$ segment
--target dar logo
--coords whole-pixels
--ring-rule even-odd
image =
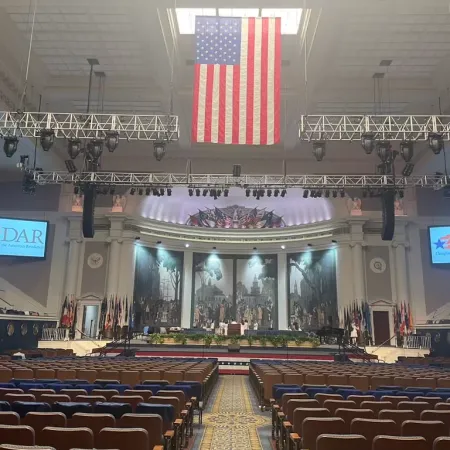
[[[437,241],[437,242],[432,243],[436,246],[435,249],[436,250],[442,249],[443,250],[450,250],[450,234],[439,238]]]

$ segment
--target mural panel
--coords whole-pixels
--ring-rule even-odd
[[[145,326],[180,326],[181,320],[182,281],[183,273],[183,253],[166,250],[162,248],[155,249],[143,246],[136,246],[136,262],[134,292],[134,308],[135,316],[134,329],[141,329]]]
[[[329,324],[329,316],[332,320],[332,326],[339,327],[337,303],[336,262],[336,249],[319,251],[311,251],[300,253],[288,254],[289,317],[290,326],[296,322],[303,331],[316,330]]]
[[[221,321],[238,322],[245,320],[249,321],[249,327],[254,327],[258,323],[258,329],[269,329],[277,326],[277,260],[275,255],[253,256],[243,256],[208,254],[194,254],[193,287],[193,312],[192,321],[193,327],[199,328],[217,326]]]

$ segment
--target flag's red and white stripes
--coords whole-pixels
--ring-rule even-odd
[[[280,141],[280,95],[281,73],[281,18],[242,18],[240,60],[240,65],[195,64],[195,72],[192,129],[192,141],[229,144],[270,145]]]

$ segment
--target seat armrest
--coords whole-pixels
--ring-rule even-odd
[[[176,419],[173,423],[175,424],[173,425],[180,426],[183,424],[183,420],[181,419]]]
[[[283,426],[287,429],[292,428],[292,424],[288,421],[284,421],[283,424]]]
[[[191,397],[190,401],[194,404],[197,402],[197,397]]]
[[[272,407],[272,409],[276,411],[280,410],[280,406],[277,404],[273,404]]]
[[[299,443],[301,440],[300,436],[296,433],[290,433],[290,440],[295,443]]]
[[[187,402],[186,405],[187,408],[191,408],[192,406],[192,402]]]
[[[173,430],[169,430],[164,433],[164,439],[172,439],[174,436],[174,432]]]
[[[188,410],[182,410],[181,413],[182,417],[184,415],[186,415],[188,414]]]
[[[164,446],[158,445],[156,446],[155,447],[154,445],[153,450],[164,450]]]
[[[280,419],[284,418],[285,416],[286,415],[282,412],[278,412],[277,415]]]
[[[270,398],[269,403],[270,401],[270,405],[273,405],[275,403],[275,399],[274,398]]]

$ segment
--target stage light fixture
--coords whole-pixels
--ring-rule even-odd
[[[119,133],[116,131],[111,131],[106,134],[105,140],[105,144],[109,151],[110,152],[114,152],[118,146],[119,144]]]
[[[259,197],[264,197],[265,193],[266,192],[262,189],[261,188],[258,192]]]
[[[207,189],[203,189],[203,194],[202,192],[204,198],[205,197],[206,197],[208,193],[208,190]]]
[[[134,195],[136,190],[135,188],[131,188],[130,191],[130,195]]]
[[[313,143],[313,153],[317,161],[322,161],[326,153],[326,145],[325,141],[319,141]]]
[[[315,198],[316,196],[316,192],[313,190],[311,190],[310,195],[311,198]]]
[[[337,244],[337,242],[334,238],[331,242],[334,244]]]
[[[246,197],[249,197],[250,195],[250,189],[246,189],[245,193]]]
[[[201,194],[201,192],[199,188],[198,187],[195,191],[197,197],[199,197]]]
[[[365,198],[367,198],[368,194],[368,193],[367,189],[363,189],[362,193],[362,197]]]
[[[162,241],[157,241],[156,244],[158,245],[162,244]]]
[[[142,188],[139,188],[138,192],[139,196],[142,196],[144,192]]]
[[[115,186],[111,186],[109,192],[110,195],[115,195]]]
[[[270,197],[272,196],[272,191],[273,190],[269,189],[267,191],[267,196]]]
[[[406,163],[406,164],[402,171],[402,175],[405,177],[410,177],[414,169],[414,164],[410,163]]]
[[[16,153],[18,146],[19,139],[15,136],[4,136],[3,139],[4,139],[4,143],[3,147],[6,157],[10,158]]]
[[[147,195],[145,196],[150,196],[151,192],[151,189],[150,188],[146,188],[145,194]]]
[[[80,186],[75,186],[74,189],[74,193],[75,195],[79,195],[80,190],[79,187]]]
[[[211,189],[210,192],[210,197],[214,197],[216,196],[216,192],[215,189]]]
[[[189,248],[190,246],[189,242],[188,244],[187,242],[185,245],[186,248]]]
[[[312,247],[312,244],[310,243],[307,244],[308,247]]]
[[[65,160],[65,164],[68,172],[71,173],[75,173],[77,172],[77,168],[74,163],[73,160],[69,159],[71,160]]]
[[[400,199],[403,199],[404,197],[404,190],[399,190],[398,193]]]
[[[402,141],[400,144],[400,153],[405,162],[410,162],[414,154],[414,143],[411,141]]]
[[[219,197],[220,197],[222,193],[223,192],[219,189],[219,191],[218,189],[216,193],[218,198]]]
[[[377,149],[377,153],[381,161],[384,163],[388,162],[391,156],[391,145],[389,141],[378,141],[376,145]]]
[[[435,155],[439,154],[444,147],[444,142],[443,137],[441,134],[437,133],[430,133],[428,137],[428,144],[430,148],[433,152]]]
[[[160,194],[160,196],[164,196],[165,194],[165,189],[164,188],[160,188],[159,192]]]
[[[166,143],[162,141],[158,141],[153,144],[154,149],[153,153],[155,158],[157,161],[161,161],[165,155],[166,149]]]
[[[329,190],[325,190],[325,198],[329,198],[330,196],[330,191]]]
[[[240,177],[241,175],[241,165],[237,164],[234,164],[233,167],[233,172],[232,170],[233,177]]]
[[[167,188],[167,196],[171,196],[172,194],[172,189],[171,188]]]
[[[42,129],[40,132],[40,140],[41,146],[44,151],[48,151],[50,150],[54,143],[55,138],[55,134],[53,130],[51,129]]]
[[[103,141],[98,139],[92,139],[88,144],[87,146],[88,154],[92,160],[93,164],[97,163],[102,154],[103,150]]]
[[[340,193],[340,197],[343,198],[345,197],[345,190],[343,189],[341,189]]]
[[[254,188],[252,193],[253,197],[256,197],[257,195],[257,190],[255,189]]]
[[[284,245],[285,244],[281,245],[281,249],[283,250],[287,247]]]
[[[308,198],[309,192],[307,189],[303,191],[303,198],[306,198],[304,199]]]
[[[275,189],[274,194],[275,197],[278,197],[280,192],[279,189]]]
[[[281,197],[285,197],[285,196],[287,193],[286,189],[283,189],[281,192]]]
[[[68,139],[68,145],[67,150],[70,158],[72,159],[76,159],[76,158],[81,152],[81,140],[79,139]]]
[[[320,198],[322,197],[322,192],[320,189],[317,193],[317,197]]]
[[[362,134],[361,139],[361,144],[366,154],[371,154],[375,148],[376,145],[375,136],[374,134],[369,132],[370,133],[366,133]]]
[[[337,190],[333,190],[332,194],[333,198],[337,198],[338,194],[338,191]]]
[[[256,251],[257,249],[257,247],[253,247],[253,250]]]
[[[193,195],[193,189],[191,188],[189,188],[188,191],[190,197],[194,196]]]
[[[224,197],[228,197],[229,191],[229,189],[225,189],[224,192]]]

